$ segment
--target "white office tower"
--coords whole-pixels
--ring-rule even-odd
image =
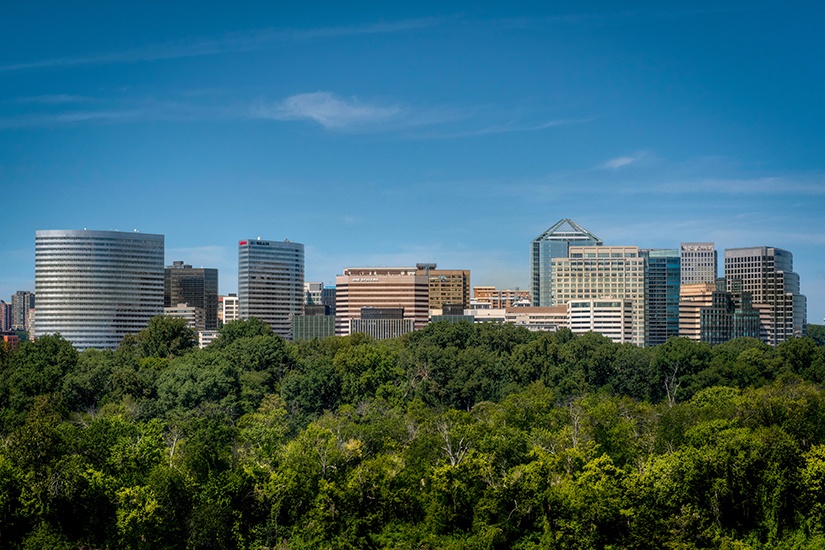
[[[287,339],[292,339],[292,316],[302,314],[304,301],[304,244],[287,241],[270,241],[258,239],[239,240],[238,297],[239,318],[243,320],[257,318],[269,324],[275,333]]]
[[[36,232],[35,255],[35,282],[37,301],[35,337],[58,333],[78,348],[115,349],[125,335],[139,332],[145,328],[152,317],[163,313],[164,267],[164,236],[137,232],[93,231],[85,230],[40,230]]]

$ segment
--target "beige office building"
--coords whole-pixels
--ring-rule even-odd
[[[473,288],[473,301],[477,304],[488,304],[489,308],[496,309],[510,307],[517,305],[531,305],[530,294],[529,290],[513,289],[498,289],[494,286],[477,286]]]
[[[636,246],[570,246],[568,258],[553,258],[553,287],[555,291],[557,305],[566,304],[575,300],[629,300],[631,309],[631,343],[641,346],[645,346],[645,261]]]
[[[701,312],[703,308],[710,308],[713,304],[713,294],[717,289],[717,285],[708,283],[698,283],[694,284],[683,284],[680,288],[679,317],[679,336],[688,338],[695,341],[701,341]]]
[[[427,277],[429,293],[429,309],[434,310],[441,309],[445,304],[460,305],[465,309],[470,307],[470,270],[450,270],[438,269],[436,264],[419,263],[416,267],[419,273]]]
[[[424,328],[429,320],[429,279],[415,267],[362,267],[345,269],[342,275],[336,276],[336,309],[335,334],[341,336],[351,334],[352,320],[361,319],[361,308],[403,308],[403,319],[413,319],[415,331]]]

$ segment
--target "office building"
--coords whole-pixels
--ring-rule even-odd
[[[562,219],[532,241],[530,255],[530,293],[532,305],[541,307],[558,305],[553,284],[554,259],[567,257],[570,246],[599,246],[603,244],[599,238],[569,219]]]
[[[701,321],[701,309],[713,307],[713,293],[717,291],[717,283],[695,283],[693,284],[682,284],[680,287],[680,298],[679,335],[695,341],[701,341],[702,330]]]
[[[125,335],[136,333],[146,328],[150,319],[163,313],[164,267],[164,236],[137,232],[93,231],[85,230],[40,230],[36,232],[35,255],[35,287],[37,302],[35,336],[59,333],[77,348],[115,349]]]
[[[528,306],[533,305],[530,300],[530,291],[519,289],[498,289],[494,286],[477,286],[473,288],[473,303],[470,308],[477,308],[484,307],[494,309],[501,309],[516,306]]]
[[[675,249],[646,249],[640,251],[645,260],[645,268],[646,346],[653,346],[665,343],[668,339],[679,335],[679,311],[681,268],[681,258],[680,251]]]
[[[800,278],[793,270],[793,256],[789,251],[774,247],[760,246],[757,247],[726,249],[724,253],[724,265],[725,279],[729,287],[734,290],[740,288],[742,292],[748,292],[752,295],[753,308],[759,312],[760,320],[760,339],[771,345],[776,345],[792,337],[805,335],[807,330],[807,308],[806,297],[800,293]]]
[[[335,317],[331,314],[331,310],[328,306],[321,304],[316,305],[310,304],[304,305],[304,311],[303,315],[295,315],[293,318],[293,340],[303,340],[322,339],[335,335]]]
[[[363,307],[359,318],[350,319],[350,334],[363,333],[379,340],[400,337],[415,330],[415,319],[404,317],[404,308],[385,308]]]
[[[218,315],[220,324],[222,325],[239,319],[238,305],[238,297],[236,293],[231,293],[226,296],[219,296],[219,302]]]
[[[35,293],[24,291],[17,291],[12,297],[12,315],[11,326],[12,330],[17,330],[24,331],[28,329],[28,321],[29,311],[35,307]]]
[[[330,311],[330,315],[335,316],[336,314],[336,286],[325,286],[322,291],[322,304],[329,307]]]
[[[427,277],[429,292],[429,310],[441,309],[446,304],[459,305],[463,308],[469,308],[470,302],[470,270],[437,270],[437,264],[420,263],[416,266],[419,273]]]
[[[759,314],[753,307],[750,293],[741,291],[739,284],[735,291],[727,291],[724,279],[718,279],[715,284],[701,284],[683,285],[681,290],[680,311],[680,335],[695,341],[717,344],[736,338],[745,337],[759,338]]]
[[[718,275],[717,258],[717,253],[712,242],[685,242],[680,244],[681,284],[715,284]]]
[[[304,305],[319,305],[323,304],[323,291],[324,287],[323,282],[304,282]]]
[[[568,327],[569,323],[568,307],[563,305],[561,306],[542,307],[526,306],[512,306],[504,308],[505,315],[504,322],[520,327],[526,328],[533,332],[543,331],[554,332],[560,328]]]
[[[1,300],[0,301],[0,333],[11,331],[12,323],[12,305]]]
[[[218,330],[218,270],[213,268],[195,268],[180,261],[174,261],[172,266],[167,266],[164,271],[164,308],[173,308],[180,304],[187,304],[191,307],[200,309],[203,313],[203,323],[198,325],[197,330]]]
[[[206,320],[206,316],[203,308],[191,306],[185,303],[180,303],[172,307],[164,307],[163,315],[185,320],[188,328],[191,328],[194,332],[207,330],[204,327]]]
[[[598,299],[570,300],[567,304],[570,330],[576,334],[582,334],[588,332],[593,332],[603,335],[615,343],[634,343],[634,310],[634,301],[629,299],[612,299],[602,298]]]
[[[423,328],[427,325],[429,318],[429,282],[426,276],[422,274],[414,267],[365,267],[345,269],[342,275],[336,277],[336,335],[349,335],[352,330],[352,321],[361,318],[363,308],[403,308],[403,319],[411,319],[415,330]]]
[[[239,314],[240,319],[245,320],[255,317],[269,324],[275,333],[287,339],[292,338],[292,316],[302,313],[304,300],[304,245],[287,240],[283,241],[270,241],[259,239],[239,240],[238,298]]]
[[[631,343],[642,346],[646,345],[645,338],[645,261],[637,246],[570,246],[567,258],[553,259],[553,285],[556,295],[556,301],[560,304],[566,304],[574,300],[630,301],[632,310]]]
[[[218,331],[197,331],[198,345],[200,349],[203,349],[213,342],[219,335]]]

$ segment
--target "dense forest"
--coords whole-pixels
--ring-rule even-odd
[[[436,323],[398,340],[376,341],[362,335],[296,342],[283,341],[257,320],[227,324],[209,348],[197,350],[193,334],[180,320],[158,317],[143,332],[125,339],[117,351],[77,350],[59,336],[44,337],[0,354],[0,548],[267,548],[522,549],[555,548],[825,548],[825,353],[820,327],[811,327],[811,337],[790,340],[774,348],[751,338],[713,346],[676,338],[652,349],[614,343],[597,334],[535,333],[509,325]]]

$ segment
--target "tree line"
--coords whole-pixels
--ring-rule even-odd
[[[397,340],[376,341],[363,334],[287,343],[257,319],[226,324],[214,342],[201,351],[182,320],[157,316],[143,332],[124,339],[117,351],[77,350],[57,334],[0,353],[0,548],[391,548],[402,549],[469,548],[822,548],[825,542],[825,352],[818,332],[771,347],[753,338],[712,346],[677,337],[653,349],[615,343],[597,334],[535,333],[507,324],[436,323]]]

